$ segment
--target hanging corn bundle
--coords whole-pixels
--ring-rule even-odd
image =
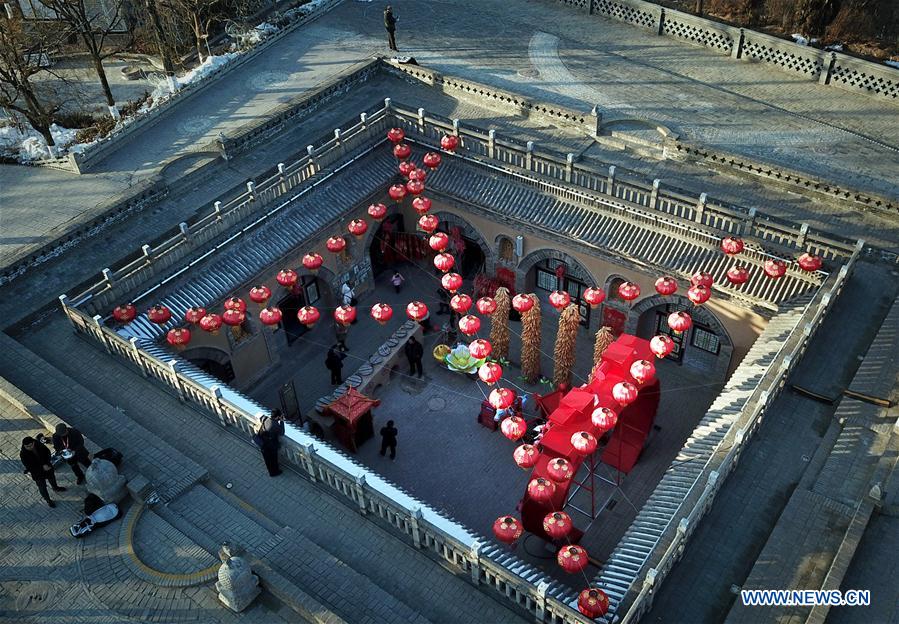
[[[576,339],[580,318],[579,310],[577,304],[569,304],[562,312],[560,316],[554,354],[554,367],[553,382],[557,388],[560,384],[569,384],[572,370],[574,365]]]
[[[495,312],[491,316],[491,323],[490,342],[492,346],[492,357],[496,359],[508,359],[509,355],[509,316],[511,305],[511,300],[508,289],[504,287],[500,287],[496,289],[495,299],[497,306]]]
[[[611,327],[607,326],[602,326],[596,333],[593,357],[593,364],[590,375],[590,379],[592,382],[593,371],[600,362],[602,356],[605,351],[615,340]]]
[[[541,344],[541,315],[539,302],[534,294],[529,294],[529,298],[533,300],[534,305],[522,315],[522,349],[521,364],[523,377],[530,383],[536,383],[540,376]]]

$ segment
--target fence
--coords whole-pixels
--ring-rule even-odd
[[[667,36],[705,47],[732,58],[765,63],[782,70],[800,74],[823,85],[830,85],[895,101],[899,100],[899,71],[883,65],[841,54],[808,47],[758,32],[731,26],[639,0],[558,0],[563,3],[586,12],[612,18]]]

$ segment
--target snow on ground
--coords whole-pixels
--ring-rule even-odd
[[[17,158],[21,162],[26,162],[50,158],[45,139],[36,130],[29,128],[23,133],[13,126],[0,127],[0,154],[8,157]],[[69,152],[80,152],[93,143],[80,144],[74,143],[78,130],[63,128],[53,123],[50,129],[59,155]]]
[[[809,42],[807,38],[797,33],[791,34],[791,36],[795,43],[804,46],[808,45]]]

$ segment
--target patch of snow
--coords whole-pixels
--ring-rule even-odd
[[[267,22],[263,22],[255,27],[244,40],[244,44],[255,45],[266,39],[279,31],[279,27]]]
[[[201,80],[222,67],[238,56],[236,53],[226,53],[221,55],[208,57],[199,65],[185,74],[176,78],[181,87]]]
[[[827,51],[842,52],[844,48],[842,44],[833,44],[826,46],[824,49]]]
[[[796,44],[800,45],[805,46],[809,43],[807,38],[797,33],[790,35]]]
[[[26,162],[50,158],[46,142],[42,136],[37,131],[30,127],[23,133],[13,126],[0,127],[0,152],[8,156],[17,158],[21,162]],[[74,143],[78,129],[68,129],[52,124],[50,130],[54,139],[57,156],[62,156],[69,152],[80,152],[93,143],[81,144]]]
[[[895,68],[899,68],[899,61],[893,60],[886,60],[888,61],[884,61],[884,64]]]

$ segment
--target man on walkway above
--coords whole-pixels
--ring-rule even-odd
[[[87,449],[85,448],[83,436],[76,428],[70,428],[63,423],[59,423],[56,427],[55,432],[52,437],[54,450],[58,452],[66,450],[72,451],[74,455],[66,461],[71,467],[77,479],[77,484],[82,484],[85,480],[85,476],[79,464],[83,465],[86,468],[90,466],[91,461]]]
[[[389,50],[398,51],[395,39],[395,27],[397,20],[392,11],[392,8],[389,4],[384,11],[384,22],[388,35]]]
[[[52,466],[50,452],[44,444],[31,437],[25,437],[22,441],[20,453],[20,459],[25,470],[36,483],[41,495],[50,507],[56,507],[55,503],[49,496],[46,485],[48,480],[53,490],[59,492],[67,490],[57,484],[54,470]]]

